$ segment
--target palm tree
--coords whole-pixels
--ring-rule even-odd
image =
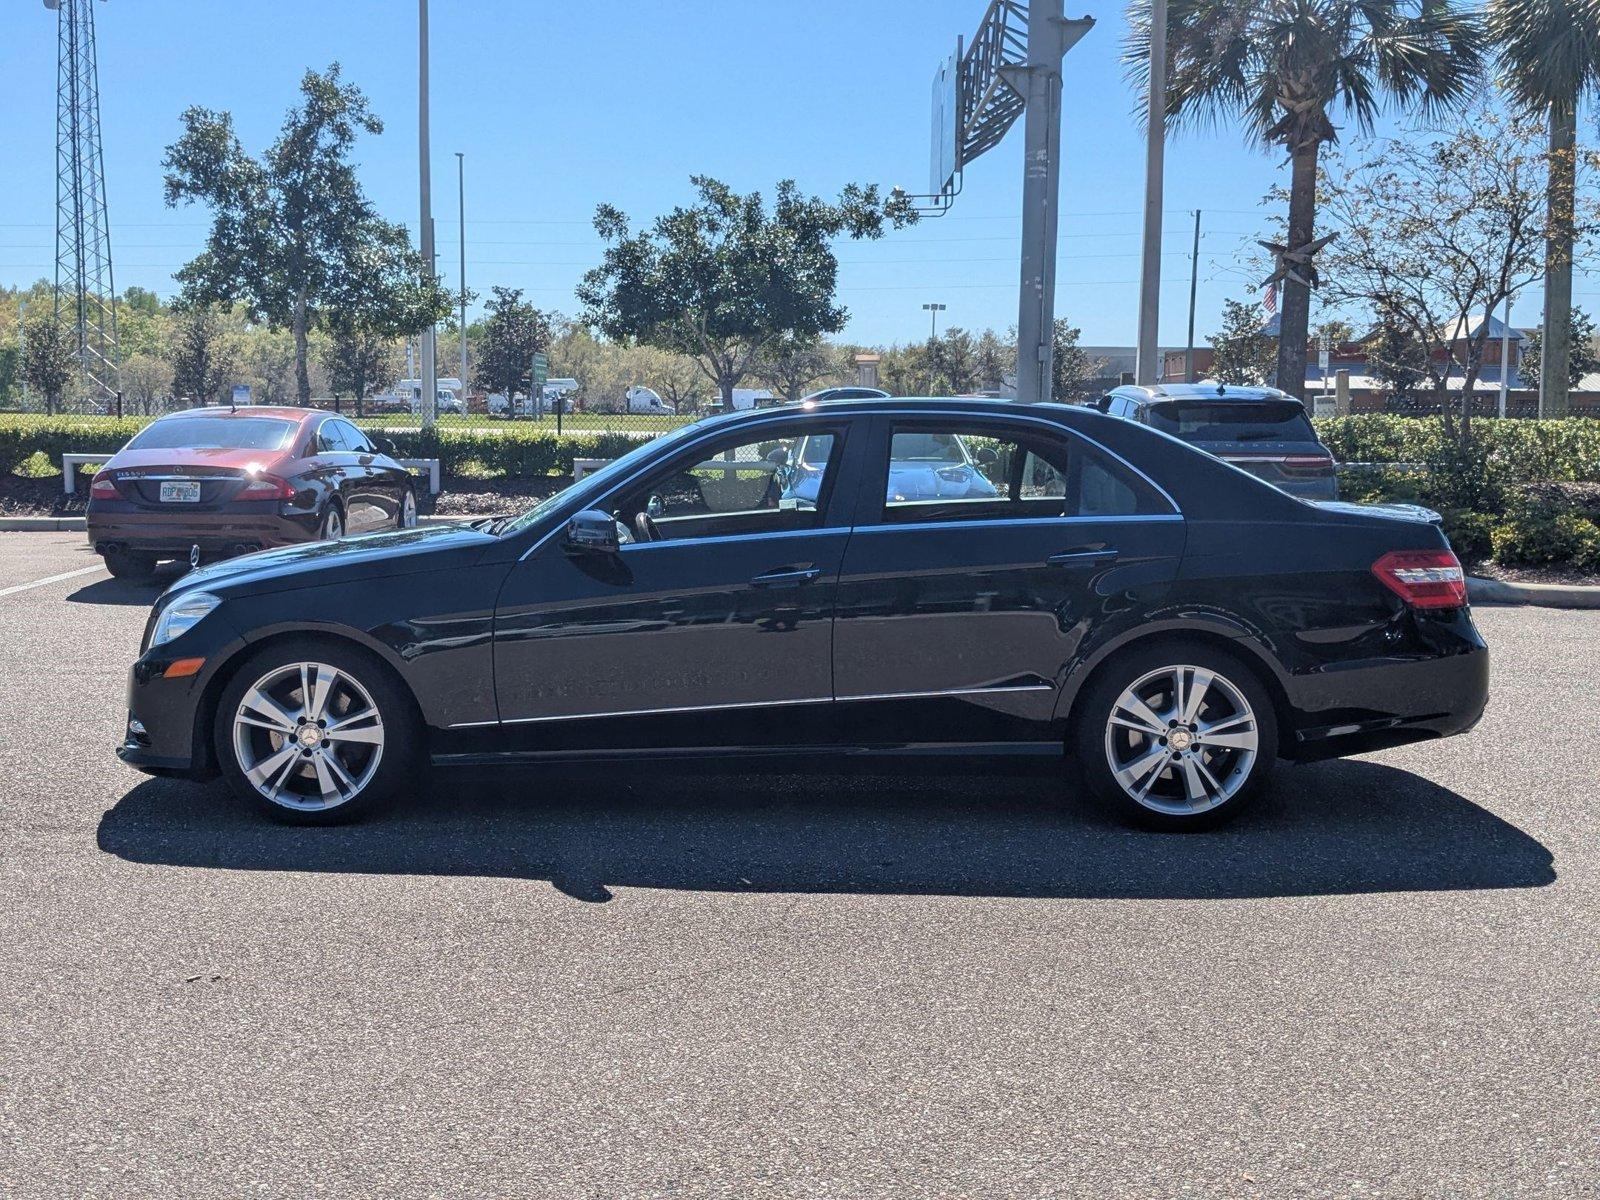
[[[1210,124],[1222,119],[1241,119],[1251,141],[1285,149],[1291,162],[1286,248],[1302,260],[1280,256],[1278,266],[1283,281],[1277,359],[1277,386],[1303,399],[1308,334],[1318,159],[1322,144],[1336,140],[1335,112],[1353,119],[1366,132],[1387,100],[1428,114],[1451,108],[1466,100],[1483,64],[1483,27],[1475,12],[1450,0],[1167,0],[1167,37],[1169,61],[1166,112],[1170,121]],[[1126,58],[1136,81],[1147,87],[1151,0],[1131,0]]]
[[[1580,99],[1594,92],[1600,80],[1600,4],[1593,0],[1492,0],[1489,19],[1490,38],[1498,47],[1505,81],[1515,101],[1530,111],[1548,115],[1550,156],[1546,228],[1545,300],[1541,342],[1541,416],[1566,416],[1568,406],[1575,199],[1576,123]]]

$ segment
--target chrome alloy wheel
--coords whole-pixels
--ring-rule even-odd
[[[407,490],[404,496],[399,522],[400,528],[407,529],[416,527],[418,522],[418,515],[417,504],[414,493]]]
[[[241,771],[260,795],[273,804],[301,811],[331,810],[354,799],[373,778],[384,751],[384,731],[380,712],[366,688],[350,675],[324,663],[304,662],[275,667],[246,690],[233,717],[233,746]]]
[[[1135,802],[1155,812],[1181,816],[1209,811],[1233,798],[1248,780],[1259,750],[1260,733],[1256,716],[1241,689],[1211,669],[1189,665],[1172,665],[1149,672],[1125,689],[1113,706],[1103,738],[1109,767],[1120,788]]]

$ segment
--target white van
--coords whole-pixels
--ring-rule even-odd
[[[631,414],[660,415],[675,415],[675,411],[655,390],[643,385],[634,385],[626,390],[626,411]]]

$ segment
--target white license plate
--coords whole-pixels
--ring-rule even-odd
[[[201,484],[196,481],[180,481],[178,482],[161,482],[160,487],[160,502],[165,503],[198,503],[201,498]]]

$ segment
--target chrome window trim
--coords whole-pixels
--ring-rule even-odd
[[[450,730],[500,725],[512,725],[598,719],[677,714],[851,702],[939,698],[978,695],[1001,695],[1056,690],[1054,684],[1043,683],[1007,686],[995,686],[813,698],[784,699],[709,705],[681,706],[554,715],[450,724]]]
[[[1051,420],[1027,413],[993,412],[983,409],[937,408],[885,409],[873,407],[849,413],[796,413],[787,407],[760,412],[738,428],[753,428],[810,419],[823,423],[830,418],[837,420],[914,417],[945,417],[1023,422],[1081,440],[1120,464],[1155,490],[1172,509],[1172,514],[1145,514],[1151,516],[1182,519],[1181,509],[1168,491],[1146,473],[1125,458],[1092,437],[1060,421]],[[652,462],[644,464],[597,498],[596,503],[603,504],[659,464]],[[538,551],[566,525],[563,519],[518,557],[519,564]],[[688,450],[719,437],[719,429],[682,444],[679,449]],[[858,532],[877,526],[858,525],[853,528]],[[941,523],[929,522],[930,528]]]
[[[625,553],[640,550],[646,550],[738,540],[745,541],[756,541],[786,537],[813,536],[828,534],[847,534],[851,532],[851,526],[825,526],[815,528],[769,531],[741,534],[729,534],[665,539],[660,541],[627,543],[619,547],[619,551]]]
[[[1012,526],[1033,527],[1087,523],[1101,524],[1131,522],[1142,523],[1159,523],[1180,522],[1185,519],[1177,513],[1110,516],[1040,517],[1030,518],[977,518],[940,521],[902,522],[857,526],[852,532],[859,534],[887,532],[904,532],[929,529],[973,528],[990,528]]]

